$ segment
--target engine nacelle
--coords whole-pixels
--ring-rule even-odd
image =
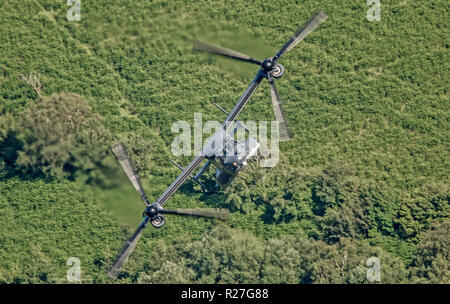
[[[282,77],[285,71],[285,70],[284,66],[278,63],[276,63],[272,70],[272,75],[274,78],[278,78]]]
[[[155,215],[151,220],[151,224],[156,228],[161,228],[165,223],[165,218],[161,215]]]

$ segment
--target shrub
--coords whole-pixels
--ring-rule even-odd
[[[102,124],[102,117],[92,112],[87,102],[83,97],[69,93],[60,93],[38,100],[19,115],[9,117],[8,123],[3,122],[3,135],[0,139],[0,157],[4,163],[17,172],[34,176],[75,178],[77,171],[90,172],[100,167],[106,167],[105,160],[107,155],[110,138],[109,134]]]

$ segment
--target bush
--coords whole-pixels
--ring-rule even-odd
[[[47,178],[56,177],[67,177],[74,179],[78,170],[85,172],[95,171],[99,167],[107,167],[106,158],[110,141],[110,135],[104,128],[102,124],[102,116],[94,114],[84,98],[75,94],[67,93],[60,93],[45,97],[37,101],[20,114],[16,116],[9,117],[8,123],[3,122],[3,135],[0,139],[0,159],[15,172],[37,176],[43,176]]]
[[[213,229],[201,240],[192,242],[180,239],[173,247],[169,247],[164,241],[159,241],[152,263],[151,270],[141,272],[138,278],[138,282],[191,283],[267,283],[271,284],[288,283],[292,284],[305,283],[368,283],[367,274],[368,269],[367,260],[372,257],[380,258],[381,283],[398,283],[407,281],[408,275],[404,265],[399,258],[393,256],[382,249],[364,242],[347,239],[342,239],[338,243],[331,245],[321,241],[315,241],[302,235],[284,235],[278,238],[263,240],[246,231],[234,229],[222,225]],[[165,269],[168,273],[161,273],[160,269]]]
[[[418,252],[414,260],[412,271],[412,277],[415,282],[426,283],[431,283],[450,284],[450,270],[448,261],[450,260],[450,241],[449,237],[450,231],[450,221],[444,220],[446,221],[434,223],[421,237],[421,241],[418,246]]]

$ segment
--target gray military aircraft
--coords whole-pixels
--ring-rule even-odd
[[[274,80],[283,76],[285,69],[278,61],[287,52],[295,46],[329,17],[321,10],[303,27],[292,36],[275,55],[261,61],[241,53],[228,49],[196,41],[193,49],[215,54],[234,59],[256,64],[260,67],[253,80],[239,99],[234,107],[229,113],[217,106],[228,115],[221,128],[208,139],[200,154],[196,156],[185,169],[172,161],[182,172],[154,203],[150,203],[143,189],[138,176],[121,143],[114,144],[112,149],[131,182],[139,194],[145,205],[142,222],[126,243],[108,273],[110,277],[117,278],[120,269],[134,249],[149,221],[156,228],[162,227],[165,222],[164,214],[170,214],[217,218],[224,220],[228,217],[229,213],[227,209],[179,209],[171,210],[163,208],[164,204],[185,181],[190,178],[201,186],[203,190],[209,191],[199,179],[211,164],[216,168],[216,189],[227,187],[237,175],[258,153],[259,143],[252,136],[243,142],[238,141],[234,139],[234,134],[239,127],[246,128],[242,123],[236,121],[237,116],[242,110],[257,87],[264,79],[268,80],[270,89],[275,118],[279,122],[280,130],[280,140],[289,140],[291,137],[289,133],[282,109],[281,103]],[[194,170],[206,159],[206,162],[197,174],[193,175]]]

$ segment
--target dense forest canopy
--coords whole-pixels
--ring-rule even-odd
[[[110,145],[119,139],[126,145],[142,179],[149,198],[156,199],[180,172],[170,164],[171,124],[179,120],[193,121],[195,111],[203,114],[203,121],[224,119],[212,105],[213,101],[230,110],[255,74],[257,68],[192,52],[193,41],[198,38],[262,58],[272,54],[319,9],[326,11],[330,18],[281,60],[287,72],[277,83],[293,137],[292,141],[280,143],[280,164],[270,169],[252,163],[226,191],[211,195],[201,194],[198,186],[187,181],[167,204],[172,207],[225,207],[231,210],[231,219],[224,223],[204,219],[167,216],[167,223],[162,229],[147,229],[118,279],[120,283],[367,283],[372,257],[380,261],[381,283],[450,283],[449,254],[450,215],[449,198],[449,106],[448,5],[445,1],[383,1],[380,22],[367,20],[367,1],[253,1],[169,1],[81,0],[81,21],[67,21],[67,1],[40,0],[0,1],[0,245],[0,283],[65,283],[70,256],[80,260],[83,283],[112,283],[106,274],[120,247],[139,222],[143,206],[110,151]],[[241,114],[240,120],[273,120],[268,85],[263,83]],[[188,156],[176,159],[182,166],[190,162]]]

